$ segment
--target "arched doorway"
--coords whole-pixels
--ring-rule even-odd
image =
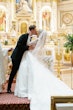
[[[51,25],[51,7],[49,6],[43,6],[40,12],[40,16],[41,20],[40,24],[42,28],[43,29],[48,30],[52,30],[50,29]]]
[[[42,25],[43,29],[50,30],[50,18],[51,16],[49,11],[48,10],[44,10],[42,13]]]
[[[27,23],[23,22],[21,24],[20,30],[21,28],[21,34],[28,32],[27,31]]]

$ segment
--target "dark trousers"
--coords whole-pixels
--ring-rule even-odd
[[[7,91],[8,90],[12,89],[11,88],[12,83],[15,76],[18,70],[20,63],[20,62],[15,63],[17,62],[12,62],[13,64],[12,68],[9,79]]]

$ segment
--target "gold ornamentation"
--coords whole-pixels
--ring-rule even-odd
[[[47,50],[46,53],[46,55],[52,55],[52,52],[49,50]]]
[[[62,54],[62,48],[60,47],[61,45],[60,39],[58,39],[58,44],[56,50],[56,54],[57,66],[58,64],[57,69],[57,73],[58,71],[57,77],[61,79],[60,72],[61,74],[61,69],[60,71],[61,66]]]
[[[62,72],[60,70],[61,66],[60,62],[62,59],[62,53],[60,53],[56,52],[56,58],[58,67],[57,68],[57,73],[58,71],[57,77],[61,79],[60,73]]]
[[[70,61],[71,59],[71,54],[69,53],[64,53],[64,60],[66,61]]]
[[[70,13],[65,13],[62,18],[62,21],[66,24],[70,24],[71,23],[73,19],[73,15]]]

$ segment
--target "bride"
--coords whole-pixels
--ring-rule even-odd
[[[73,91],[63,82],[54,76],[54,75],[44,64],[42,60],[43,55],[42,52],[42,48],[43,48],[46,37],[46,33],[44,30],[39,36],[37,43],[34,50],[32,51],[26,51],[23,56],[22,59],[18,73],[16,81],[16,83],[14,95],[20,97],[28,97],[30,100],[30,110],[51,110],[51,106],[50,108],[51,102],[51,96],[58,96],[56,95],[62,96],[66,96],[64,95],[68,96],[73,95]],[[29,46],[29,42],[30,42],[29,40],[28,44]],[[41,58],[40,56],[41,53]]]

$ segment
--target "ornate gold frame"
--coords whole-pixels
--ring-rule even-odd
[[[51,99],[51,110],[56,110],[56,105],[55,107],[56,103],[73,103],[73,96],[52,96]]]
[[[73,16],[73,10],[68,10],[70,11],[66,10],[68,11],[60,11],[60,26],[62,26],[62,24],[66,24],[67,26],[71,26],[73,23],[73,18],[72,20]],[[66,20],[68,20],[69,18],[68,24]]]

